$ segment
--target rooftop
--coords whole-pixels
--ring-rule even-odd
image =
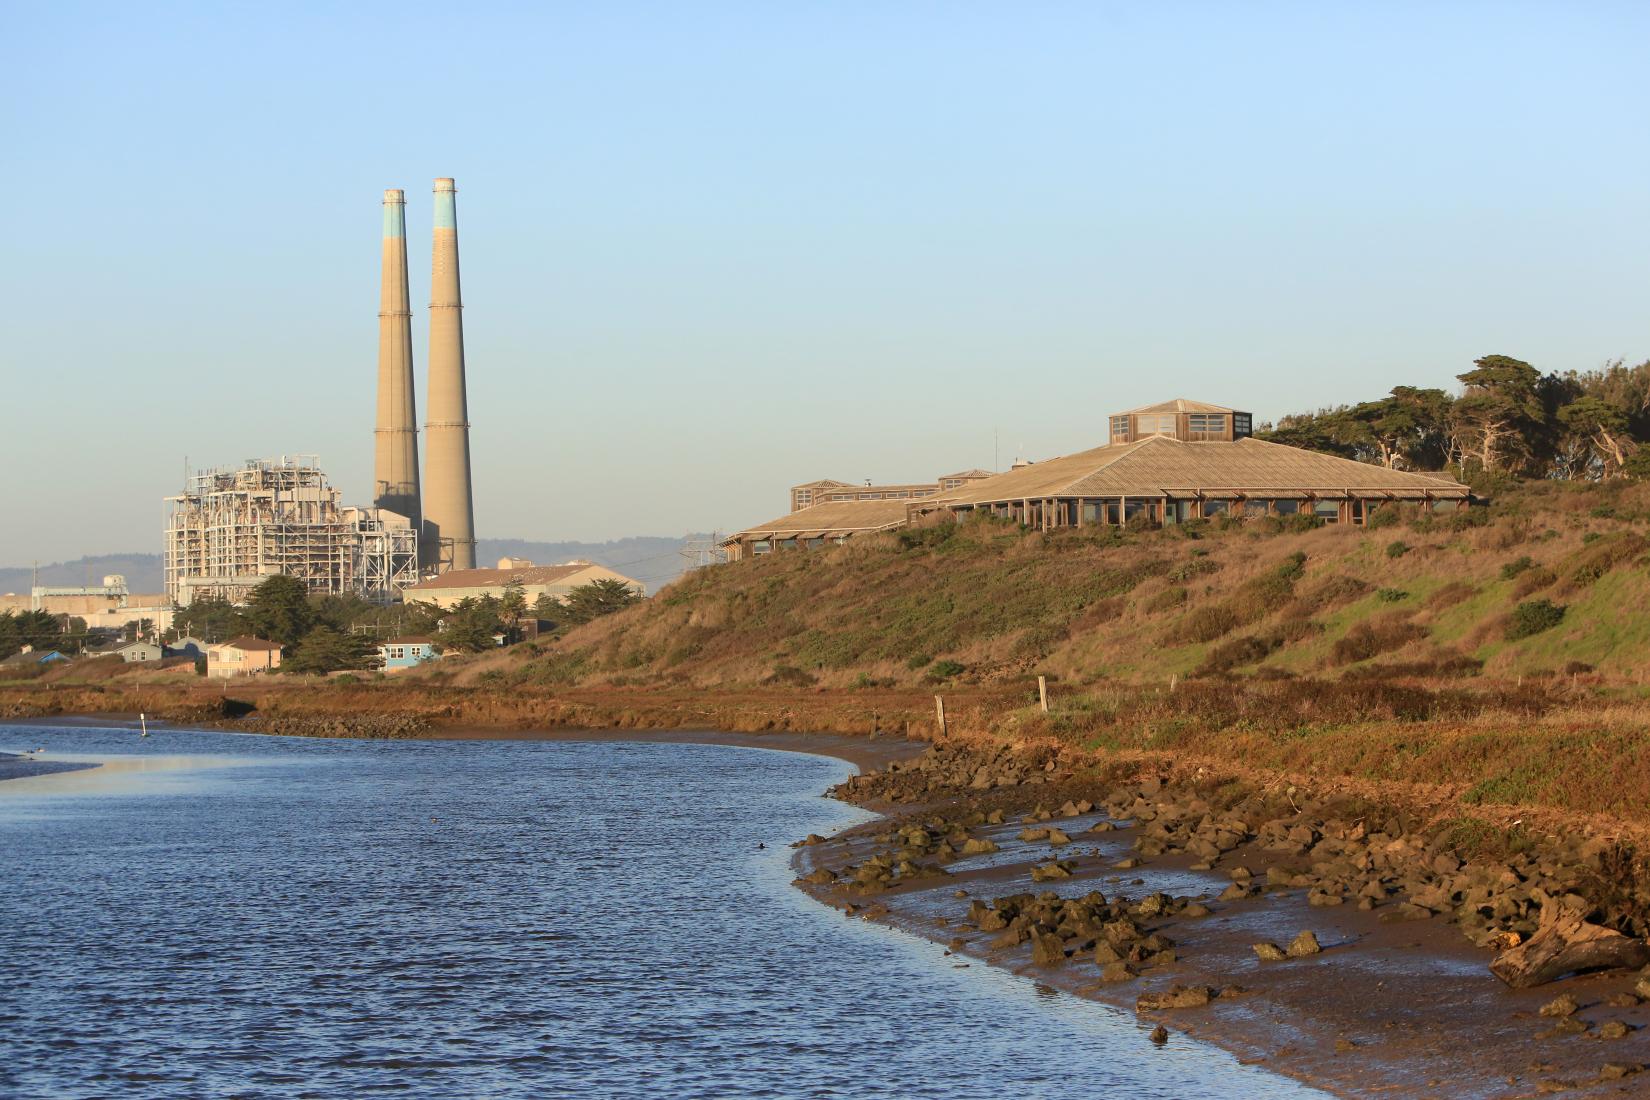
[[[482,568],[450,571],[420,582],[405,591],[411,592],[426,592],[445,589],[502,587],[512,582],[524,585],[539,585],[552,584],[592,568],[592,562],[579,562],[555,566],[537,566],[502,569],[496,568]]]
[[[909,500],[840,501],[821,503],[789,513],[777,519],[739,531],[739,537],[769,537],[802,538],[823,537],[826,533],[843,534],[885,530],[903,525],[906,520]]]
[[[283,648],[280,644],[270,641],[249,636],[238,636],[219,644],[225,647],[232,647],[246,652],[279,651]]]
[[[1251,438],[1233,441],[1191,442],[1153,435],[1135,442],[1109,445],[1036,463],[968,485],[929,503],[966,504],[1060,497],[1166,496],[1173,492],[1223,492],[1260,496],[1290,496],[1306,492],[1464,496],[1467,488],[1443,475],[1410,473]]]
[[[1141,415],[1167,413],[1208,413],[1231,414],[1235,409],[1181,398],[1128,410],[1115,415]]]

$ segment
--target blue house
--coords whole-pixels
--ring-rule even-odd
[[[423,636],[407,636],[387,640],[378,647],[383,671],[392,672],[414,667],[423,662],[437,658],[433,639]]]

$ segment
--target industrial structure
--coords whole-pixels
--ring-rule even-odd
[[[434,566],[436,571],[475,568],[475,537],[471,483],[469,436],[456,213],[456,189],[451,178],[436,179],[429,328],[429,386],[423,512],[426,529],[425,567]]]
[[[943,512],[959,519],[978,512],[1043,530],[1128,523],[1167,526],[1192,520],[1306,514],[1328,523],[1364,524],[1377,508],[1401,501],[1438,513],[1467,506],[1470,489],[1445,475],[1405,472],[1252,438],[1252,414],[1217,405],[1179,399],[1117,414],[1108,420],[1111,436],[1107,445],[1038,463],[1020,463],[1006,473],[965,481],[959,486],[910,499],[858,499],[843,492],[727,538],[722,544],[731,560],[787,549],[821,546],[858,535],[902,528],[920,515]]]
[[[10,612],[43,611],[53,615],[81,619],[89,629],[119,629],[129,624],[148,621],[151,631],[163,631],[170,628],[174,614],[171,601],[162,593],[132,593],[123,574],[103,575],[101,585],[67,586],[51,586],[33,585],[27,595],[11,593],[0,595],[0,613]]]
[[[475,552],[454,180],[435,180],[426,466],[420,478],[407,257],[404,190],[386,189],[382,202],[381,272],[372,508],[345,507],[312,456],[280,457],[189,474],[182,494],[168,498],[164,556],[166,598],[180,608],[203,595],[240,602],[268,576],[295,576],[315,594],[355,594],[374,601],[393,601],[425,575],[473,567]]]
[[[389,601],[418,580],[417,535],[406,517],[393,512],[342,506],[340,492],[328,484],[314,455],[247,461],[243,466],[200,471],[191,476],[183,493],[167,499],[168,510],[164,554],[166,595],[181,608],[203,595],[238,602],[270,575],[288,575],[303,581],[314,594],[357,594],[370,600]]]
[[[374,507],[406,517],[414,532],[422,528],[410,307],[404,213],[405,191],[393,189],[384,191],[378,362],[377,413],[375,436],[375,460]]]

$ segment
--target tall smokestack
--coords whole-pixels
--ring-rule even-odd
[[[440,177],[434,184],[435,203],[430,317],[429,382],[424,513],[434,565],[444,561],[450,544],[450,568],[469,569],[476,565],[469,443],[454,180]]]
[[[408,284],[403,190],[393,189],[384,191],[377,408],[375,439],[375,482],[373,494],[374,505],[407,517],[416,531],[421,525],[415,396],[411,342],[411,317]]]

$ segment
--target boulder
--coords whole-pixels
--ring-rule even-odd
[[[1213,988],[1204,986],[1185,986],[1177,984],[1166,991],[1143,994],[1137,999],[1136,1011],[1157,1011],[1206,1006],[1217,993]]]
[[[1032,934],[1032,962],[1039,967],[1050,967],[1063,964],[1066,958],[1064,942],[1056,935],[1049,933]]]
[[[1276,944],[1267,942],[1252,944],[1252,949],[1258,958],[1263,961],[1284,961],[1288,956],[1285,951]]]
[[[1309,930],[1304,930],[1292,941],[1286,950],[1287,956],[1295,958],[1307,957],[1320,953],[1322,949],[1314,933]]]
[[[1539,1016],[1553,1018],[1560,1018],[1569,1017],[1579,1010],[1580,1005],[1572,994],[1566,993],[1543,1005],[1539,1010]]]

